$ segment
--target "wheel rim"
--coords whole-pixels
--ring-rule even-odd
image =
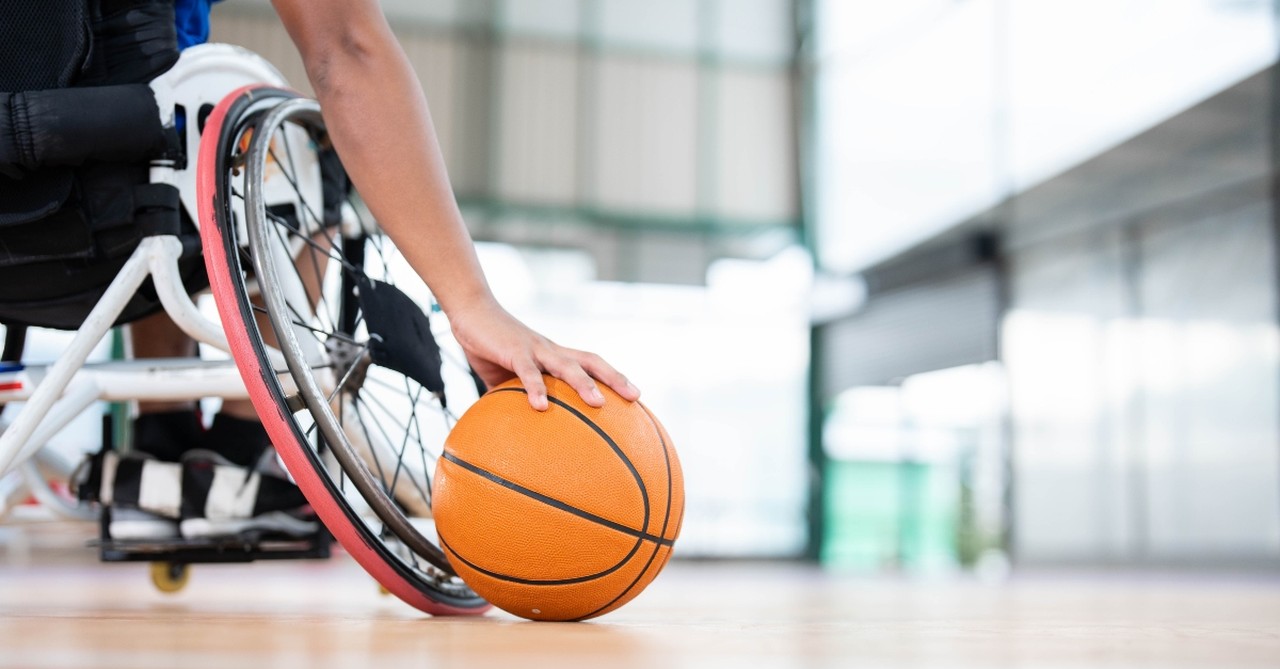
[[[315,470],[323,470],[324,485],[343,499],[337,501],[352,524],[365,523],[362,533],[364,544],[374,539],[380,558],[412,580],[429,582],[435,599],[442,595],[447,606],[463,608],[443,612],[477,612],[488,606],[458,579],[439,550],[425,534],[434,536],[433,525],[426,523],[425,529],[405,520],[394,501],[390,504],[391,520],[405,521],[395,525],[376,513],[372,518],[361,508],[372,508],[352,482],[345,467],[333,461],[339,449],[327,447],[330,440],[339,441],[345,434],[334,434],[319,440],[307,440],[308,436],[327,428],[323,420],[307,422],[310,413],[296,411],[307,402],[300,395],[290,400],[296,388],[304,388],[317,370],[315,365],[294,365],[300,382],[293,384],[294,370],[282,365],[272,365],[275,369],[262,374],[264,382],[271,376],[276,384],[274,398],[281,412],[292,416],[287,422],[305,451],[308,445],[313,449],[308,455]],[[279,267],[261,260],[270,256],[272,241],[269,235],[273,222],[269,203],[264,201],[257,187],[266,171],[276,130],[296,121],[318,122],[318,114],[313,105],[278,103],[274,106],[291,105],[269,118],[260,114],[246,130],[236,130],[233,143],[245,148],[240,135],[251,135],[255,138],[248,142],[249,156],[233,156],[226,169],[218,169],[228,199],[239,198],[242,203],[252,200],[244,212],[252,248],[253,231],[257,229],[258,249],[252,255],[261,285],[279,287]],[[397,487],[413,477],[403,476],[404,467],[387,467],[392,471],[391,484],[371,491],[385,500],[394,500]],[[273,321],[286,323],[288,327],[271,327],[279,337],[283,349],[290,350],[286,342],[294,335],[294,344],[298,344],[289,316],[277,313]],[[427,457],[427,451],[421,451],[418,480],[429,481],[435,457]],[[245,270],[245,253],[228,253],[226,261],[235,273]],[[257,327],[248,311],[259,307],[241,307],[246,327]],[[307,352],[299,345],[293,352],[295,360],[307,360]],[[255,345],[264,366],[268,357],[259,339]],[[368,470],[358,458],[351,463],[353,471]],[[227,202],[225,215],[234,220],[236,207]],[[283,170],[284,163],[294,159],[282,157],[274,161],[276,168]],[[313,384],[313,400],[325,391],[317,384]],[[228,225],[225,234],[235,237],[238,233],[235,225]],[[232,239],[223,243],[227,249],[237,248],[237,243]],[[261,291],[269,306],[273,290]],[[342,422],[329,411],[329,420],[341,426]],[[233,185],[238,181],[244,184],[238,192]],[[256,155],[252,149],[256,146],[262,147]],[[429,489],[423,499],[429,504]],[[323,401],[315,406],[329,408]],[[306,330],[319,336],[319,331]],[[326,332],[325,337],[338,333]],[[362,401],[366,407],[374,406]]]

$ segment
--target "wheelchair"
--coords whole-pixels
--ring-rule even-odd
[[[300,542],[250,536],[211,542],[112,541],[103,519],[99,553],[104,560],[147,560],[153,562],[153,580],[165,590],[181,585],[188,563],[326,556],[330,535],[389,593],[432,615],[481,613],[489,607],[456,576],[439,547],[430,512],[432,478],[444,439],[460,412],[484,392],[429,293],[334,165],[318,103],[289,90],[282,77],[268,62],[237,46],[211,44],[188,48],[170,70],[151,82],[164,125],[182,127],[183,158],[154,160],[148,166],[151,182],[176,186],[182,216],[199,231],[197,238],[161,233],[143,238],[101,293],[62,356],[48,366],[21,361],[23,325],[8,323],[0,371],[0,406],[13,403],[0,430],[0,482],[20,478],[35,497],[77,518],[97,515],[52,493],[48,473],[68,477],[69,468],[41,446],[95,402],[250,398],[287,471],[327,530]],[[131,304],[143,292],[151,296],[186,334],[230,359],[151,359],[85,363],[91,351],[116,326],[140,315]],[[183,262],[200,253],[219,321],[199,310]]]

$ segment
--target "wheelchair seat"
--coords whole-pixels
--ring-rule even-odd
[[[147,84],[178,61],[172,2],[165,0],[50,0],[38,3],[0,3],[0,323],[77,329],[142,239],[155,234],[177,234],[185,243],[179,270],[185,286],[193,292],[206,286],[197,230],[181,208],[177,189],[168,184],[150,182],[149,173],[154,160],[180,166],[186,159],[178,128],[163,125],[155,95]],[[154,288],[144,284],[121,314],[118,323],[129,322],[160,309]]]

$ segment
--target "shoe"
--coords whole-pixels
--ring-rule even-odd
[[[134,420],[133,451],[124,457],[110,451],[102,455],[99,471],[90,474],[98,483],[95,499],[111,510],[107,531],[112,540],[163,540],[179,538],[178,512],[180,508],[181,472],[175,462],[183,451],[199,443],[203,430],[199,414],[191,410],[142,414]],[[144,484],[148,490],[146,495],[141,494]]]
[[[249,531],[276,533],[297,537],[305,536],[318,530],[319,526],[300,491],[291,481],[270,471],[241,467],[214,452],[201,449],[187,452],[182,458],[183,482],[180,533],[184,538],[210,538],[232,536]]]
[[[314,534],[319,528],[318,522],[297,517],[282,511],[276,511],[248,518],[236,519],[232,518],[216,520],[205,518],[184,518],[179,525],[181,536],[188,539],[204,539],[234,536],[247,532],[258,532],[284,534],[291,537],[300,538]]]
[[[178,521],[140,510],[121,507],[114,507],[111,512],[111,520],[107,528],[112,540],[154,540],[175,539],[180,536]]]
[[[107,527],[108,538],[115,540],[167,539],[179,537],[178,519],[181,507],[181,466],[176,463],[161,462],[148,454],[137,452],[122,456],[112,450],[91,455],[73,476],[79,498],[84,501],[97,503],[110,510],[110,521]]]
[[[91,456],[77,478],[79,496],[86,501],[95,502],[110,510],[111,518],[106,529],[110,540],[153,540],[178,538],[205,539],[234,536],[247,531],[254,531],[300,537],[315,533],[320,527],[300,491],[287,479],[272,473],[241,467],[213,452],[197,449],[184,453],[181,463],[163,462],[145,453],[138,452],[122,455],[109,451]]]

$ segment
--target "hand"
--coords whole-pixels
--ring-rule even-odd
[[[494,301],[478,306],[470,306],[460,313],[449,313],[454,334],[462,346],[472,367],[484,382],[491,387],[518,376],[528,394],[529,403],[535,410],[543,411],[548,408],[547,392],[542,376],[543,371],[563,380],[576,390],[587,404],[594,407],[603,406],[605,399],[596,385],[596,380],[603,382],[625,399],[635,402],[641,393],[625,377],[596,354],[562,347],[534,331],[512,316]]]

